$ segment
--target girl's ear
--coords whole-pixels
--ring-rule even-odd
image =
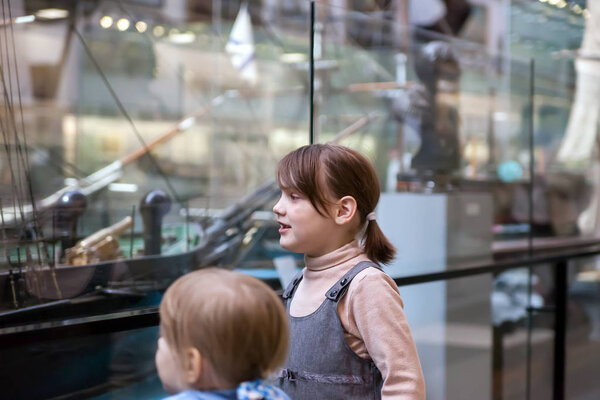
[[[346,224],[351,222],[356,214],[357,210],[357,204],[355,199],[351,196],[343,196],[337,203],[335,208],[335,212],[334,219],[337,224],[342,225]]]
[[[184,374],[185,382],[191,387],[199,381],[201,376],[204,372],[203,363],[203,359],[199,351],[195,348],[188,348],[185,353],[185,369]]]

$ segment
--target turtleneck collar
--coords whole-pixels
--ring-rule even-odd
[[[308,270],[316,271],[328,269],[339,265],[359,256],[364,254],[364,250],[359,244],[358,240],[356,239],[347,244],[327,254],[317,257],[304,256],[306,266]]]

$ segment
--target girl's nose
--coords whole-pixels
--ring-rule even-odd
[[[273,212],[278,215],[282,215],[283,213],[282,201],[282,197],[280,197],[280,198],[273,208]]]

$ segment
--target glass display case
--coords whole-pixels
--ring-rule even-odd
[[[448,228],[456,234],[448,237],[448,260],[444,257],[439,267],[445,270],[447,263],[492,254],[494,240],[515,237],[526,238],[531,222],[543,210],[531,209],[529,202],[529,186],[533,157],[530,144],[532,132],[530,113],[533,96],[534,71],[529,61],[488,55],[483,46],[354,12],[318,4],[315,8],[314,42],[314,135],[317,142],[335,140],[366,153],[376,166],[383,193],[381,207],[387,207],[388,199],[395,198],[390,207],[398,212],[409,209],[398,221],[408,217],[406,238],[414,241],[419,225],[427,225],[427,215],[435,215],[434,220],[448,218]],[[403,208],[397,199],[436,201],[444,197],[448,200],[447,209],[425,210],[416,218],[416,204],[409,203]],[[428,272],[436,270],[424,254],[417,254],[413,271]],[[425,244],[431,239],[423,231]],[[357,26],[369,26],[363,31]]]
[[[535,270],[524,262],[503,260],[582,242],[578,220],[594,185],[587,175],[554,167],[544,148],[543,130],[557,120],[555,109],[542,109],[538,103],[558,96],[547,73],[538,81],[538,68],[530,59],[493,55],[482,45],[399,24],[396,12],[358,12],[320,2],[228,1],[199,2],[167,0],[95,1],[13,0],[2,12],[0,35],[2,84],[0,124],[4,146],[0,152],[0,358],[0,398],[160,398],[164,395],[154,369],[159,303],[166,287],[184,273],[208,266],[228,268],[260,277],[278,291],[303,263],[302,255],[288,252],[279,245],[278,225],[271,208],[280,193],[273,176],[280,157],[304,144],[332,142],[352,147],[367,155],[376,168],[383,193],[376,213],[381,228],[399,250],[397,260],[384,268],[398,282],[426,376],[428,398],[511,398],[548,384],[549,368],[540,368],[540,380],[532,380],[526,369],[545,361],[554,336],[553,320],[530,316],[559,302],[554,265],[535,259]],[[572,277],[570,296],[583,299],[596,335],[596,290]],[[578,277],[593,275],[592,262],[577,266]]]
[[[252,247],[266,226],[273,225],[273,216],[261,214],[279,193],[272,176],[276,162],[283,154],[308,141],[308,17],[302,22],[296,15],[262,23],[248,5],[232,14],[228,3],[205,10],[170,2],[147,4],[132,2],[78,2],[49,17],[32,2],[13,2],[13,22],[6,25],[4,40],[12,46],[6,57],[9,68],[4,69],[3,137],[2,214],[4,244],[0,322],[2,326],[54,318],[52,304],[64,309],[67,299],[121,293],[124,297],[164,289],[176,276],[203,265],[260,263],[270,257]],[[214,24],[213,13],[230,13]],[[31,22],[18,20],[31,15]]]
[[[309,142],[309,13],[302,15],[296,7],[279,8],[277,18],[267,18],[257,3],[214,2],[205,6],[191,2],[165,1],[95,1],[61,2],[14,1],[2,13],[2,139],[0,189],[3,249],[0,253],[0,323],[3,367],[0,380],[5,388],[0,397],[43,398],[100,394],[155,375],[153,368],[156,328],[128,330],[128,321],[153,315],[138,327],[156,325],[158,304],[166,287],[183,273],[210,265],[244,269],[279,285],[272,259],[286,252],[279,246],[276,221],[270,210],[280,190],[274,182],[275,163],[290,150]],[[64,327],[89,327],[95,335],[64,340]],[[130,349],[132,342],[149,350],[137,355]],[[26,368],[23,358],[37,367]]]
[[[464,269],[465,265],[494,260],[494,241],[511,229],[522,229],[521,237],[526,239],[532,212],[530,198],[531,164],[529,111],[533,98],[533,72],[529,61],[490,56],[482,45],[471,43],[326,5],[315,4],[314,47],[314,141],[324,142],[342,137],[339,142],[367,154],[376,166],[383,192],[377,210],[378,224],[399,252],[397,258],[383,269],[393,277],[399,278]],[[488,371],[495,362],[493,340],[504,333],[493,329],[518,313],[524,318],[526,304],[505,306],[503,299],[513,296],[516,286],[527,287],[528,272],[510,271],[510,290],[496,290],[498,277],[491,274],[454,280],[432,282],[400,288],[406,315],[412,329],[426,380],[428,399],[489,398],[497,381]],[[460,341],[461,332],[472,334],[472,341]],[[476,383],[465,385],[470,376],[477,376]]]

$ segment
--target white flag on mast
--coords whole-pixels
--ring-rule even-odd
[[[258,78],[255,57],[255,51],[253,38],[251,21],[246,1],[241,6],[238,14],[234,23],[227,43],[225,48],[226,52],[230,55],[232,64],[239,72],[243,80],[252,85],[256,84]]]

